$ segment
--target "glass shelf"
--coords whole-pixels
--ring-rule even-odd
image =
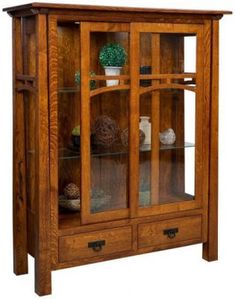
[[[91,154],[93,157],[112,156],[123,155],[128,154],[128,151],[124,149],[121,147],[115,147],[117,148],[113,148],[105,149],[103,148],[92,150]],[[70,147],[72,148],[63,148],[59,150],[59,159],[65,160],[68,159],[75,159],[80,158],[80,153],[77,149]],[[160,149],[161,151],[166,150],[182,149],[195,147],[195,144],[187,142],[186,141],[184,145],[172,144],[174,145],[161,145]],[[151,145],[144,145],[140,147],[140,152],[150,152],[151,150]]]
[[[76,93],[80,92],[80,87],[74,86],[72,87],[62,87],[58,88],[58,93]]]
[[[196,199],[191,194],[183,193],[181,194],[173,194],[161,197],[159,200],[159,204],[167,204],[185,201],[190,201]],[[143,192],[139,192],[139,203],[141,208],[145,208],[150,207],[152,206],[151,197],[151,191],[149,190]]]
[[[161,144],[160,146],[160,150],[164,150],[179,149],[187,148],[191,147],[195,147],[195,144],[194,143],[186,142],[183,144],[185,145],[179,144],[165,145]],[[142,145],[140,149],[140,151],[151,151],[151,145]]]

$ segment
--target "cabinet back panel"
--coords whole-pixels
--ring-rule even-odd
[[[184,91],[177,91],[177,96],[175,96],[173,91],[162,90],[160,93],[160,132],[172,127],[176,134],[177,142],[184,142],[184,110],[182,109],[184,105]],[[182,167],[184,164],[184,150],[174,151],[160,151],[160,180],[159,184],[160,192],[159,190],[160,197],[168,197],[176,187],[176,178],[178,179],[177,188],[184,190],[184,168]],[[184,73],[184,38],[180,36],[165,35],[161,34],[161,47],[160,51],[161,55],[161,73]]]
[[[72,145],[71,135],[73,128],[80,125],[80,103],[81,99],[80,94],[80,86],[75,83],[75,73],[80,70],[80,28],[79,24],[69,23],[59,23],[57,30],[58,37],[57,41],[58,51],[58,87],[60,91],[58,94],[58,145],[59,149],[68,148]],[[80,186],[80,159],[61,159],[59,162],[59,194],[62,194],[65,186],[72,182],[79,186]],[[68,92],[64,91],[68,88]]]

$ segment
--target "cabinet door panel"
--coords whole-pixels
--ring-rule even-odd
[[[146,129],[150,131],[149,137],[146,143],[140,144],[139,157],[139,204],[141,207],[192,200],[195,200],[195,94],[189,91],[179,91],[175,88],[170,91],[158,91],[158,97],[155,98],[154,92],[148,93],[140,96],[140,128],[146,132]],[[146,127],[142,124],[146,123]],[[157,107],[157,112],[154,108]]]
[[[128,217],[129,211],[129,113],[130,86],[129,83],[130,79],[128,57],[130,55],[129,48],[129,24],[92,23],[81,22],[81,34],[82,38],[81,49],[81,89],[82,93],[81,108],[81,173],[82,223],[90,223],[100,221],[124,218]],[[107,80],[107,76],[115,76],[109,80]],[[121,55],[124,59],[119,59]]]
[[[92,214],[104,211],[124,209],[128,208],[128,160],[129,156],[128,139],[128,125],[129,111],[128,107],[129,103],[129,91],[115,91],[106,93],[104,95],[92,97],[90,109],[91,109],[91,130],[92,134],[91,141],[91,183],[90,206],[90,210]],[[121,137],[123,140],[124,145],[122,144]]]
[[[203,59],[201,53],[203,49],[203,25],[149,24],[143,23],[123,24],[99,23],[70,21],[57,23],[57,81],[58,85],[57,100],[57,111],[58,199],[64,196],[66,186],[71,183],[77,185],[77,197],[81,205],[72,213],[60,207],[61,221],[68,218],[76,219],[76,225],[133,217],[197,208],[201,207],[206,195],[202,190],[206,184],[206,161],[203,165],[203,153],[207,154],[207,150],[203,137],[207,138],[203,124],[206,119],[206,102],[203,98]],[[117,46],[119,55],[114,62],[124,54],[125,62],[121,69],[114,69],[120,73],[107,73],[105,63],[111,63],[112,57],[102,61],[101,54],[103,48],[108,45]]]
[[[133,216],[139,216],[150,215],[181,210],[197,208],[201,206],[203,197],[202,190],[203,178],[202,153],[207,151],[203,142],[203,119],[207,118],[203,115],[206,107],[203,97],[203,61],[200,56],[203,46],[203,25],[148,24],[131,24],[131,43],[135,45],[135,52],[131,51],[133,64],[131,68],[131,77],[135,79],[135,84],[132,88],[132,101],[136,103],[138,120],[134,125],[134,131],[145,136],[143,140],[135,134],[133,142],[138,149],[135,154],[139,157],[134,162],[139,164],[137,169],[138,175],[138,184],[133,184],[134,192],[138,198],[134,205],[135,206]]]

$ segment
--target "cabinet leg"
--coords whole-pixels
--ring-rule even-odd
[[[218,249],[217,242],[215,241],[209,242],[208,240],[208,242],[203,244],[203,259],[207,260],[208,262],[213,261],[219,260],[218,259]]]
[[[215,192],[210,198],[210,200],[214,199],[213,201],[213,205],[209,205],[209,209],[208,220],[209,218],[208,227],[207,242],[203,244],[203,258],[208,261],[214,261],[218,260],[218,209],[217,204],[218,206],[217,197],[217,192]]]
[[[18,165],[15,161],[14,166],[14,182],[13,193],[14,191],[13,200],[13,255],[14,273],[17,275],[28,274],[28,266],[27,245],[27,218],[26,207],[25,192],[23,192],[25,186],[23,178],[20,182],[16,173],[16,169],[15,165]],[[22,163],[18,164],[21,165]]]
[[[18,275],[28,274],[28,264],[27,253],[25,256],[25,253],[19,251],[21,250],[19,248],[17,253],[14,253],[14,269],[13,269],[15,274]]]
[[[214,261],[218,259],[218,208],[217,191],[217,187],[215,186],[213,192],[211,190],[209,198],[208,225],[207,240],[208,241],[203,244],[203,258],[208,261]],[[214,172],[214,180],[216,176],[217,178],[216,172]]]
[[[43,264],[45,263],[40,262],[35,259],[35,291],[39,296],[50,295],[51,293],[51,272],[52,271],[48,270],[48,265]]]
[[[20,275],[27,274],[28,272],[28,262],[27,249],[25,245],[19,244],[23,241],[24,243],[24,241],[20,235],[16,236],[14,236],[14,244],[13,257],[13,261],[14,267],[13,265],[13,270],[16,275]]]

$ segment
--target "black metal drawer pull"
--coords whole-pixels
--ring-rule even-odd
[[[97,252],[101,251],[103,246],[105,246],[105,240],[99,240],[97,241],[89,242],[88,244],[88,248],[92,248],[93,250]]]
[[[177,229],[179,228],[169,228],[171,229],[167,229],[163,230],[163,234],[168,236],[169,239],[171,239],[175,238],[176,234],[176,232],[177,234],[179,230]]]

